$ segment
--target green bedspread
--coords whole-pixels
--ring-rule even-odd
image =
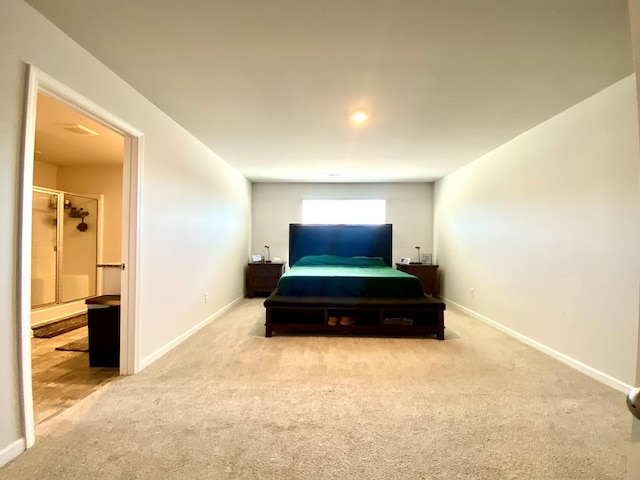
[[[373,257],[354,257],[350,258],[325,255],[304,257],[280,278],[276,292],[280,296],[318,296],[341,297],[394,297],[399,298],[422,297],[423,293],[422,287],[417,277],[397,270],[385,265],[381,258]]]

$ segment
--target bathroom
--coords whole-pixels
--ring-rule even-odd
[[[120,271],[116,268],[98,267],[98,265],[119,264],[121,260],[123,159],[124,145],[123,137],[41,92],[38,97],[33,189],[32,232],[31,327],[36,328],[86,313],[85,298],[107,293],[117,293]]]
[[[97,295],[120,294],[121,261],[124,137],[45,93],[39,92],[37,102],[32,198],[31,325],[32,330],[31,355],[32,386],[35,421],[37,425],[56,415],[118,376],[118,368],[91,368],[89,359],[86,299]]]

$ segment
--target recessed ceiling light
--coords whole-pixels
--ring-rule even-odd
[[[87,135],[98,136],[99,134],[93,130],[90,129],[80,124],[76,124],[63,127],[66,130],[73,133],[80,135]]]
[[[350,118],[352,122],[357,123],[362,123],[368,120],[369,116],[368,112],[364,110],[356,110],[350,114]]]

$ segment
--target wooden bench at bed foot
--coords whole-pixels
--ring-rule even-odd
[[[447,306],[441,300],[433,297],[405,298],[296,297],[279,296],[273,293],[263,302],[266,309],[265,337],[271,337],[273,332],[310,332],[330,334],[352,334],[398,336],[419,336],[434,335],[440,340],[444,340],[444,312]]]

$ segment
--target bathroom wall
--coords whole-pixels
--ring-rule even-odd
[[[57,189],[57,175],[58,167],[50,163],[44,161],[34,160],[34,174],[33,185],[40,187],[53,189]]]
[[[57,181],[58,189],[69,192],[92,195],[99,194],[104,195],[103,208],[103,229],[102,233],[103,247],[102,261],[106,263],[116,263],[121,261],[122,209],[122,196],[123,170],[121,165],[98,165],[94,166],[58,166]]]
[[[123,171],[121,165],[58,166],[42,161],[34,161],[34,186],[48,188],[72,193],[92,195],[102,194],[104,198],[103,225],[103,262],[119,262],[121,258],[122,193]]]

